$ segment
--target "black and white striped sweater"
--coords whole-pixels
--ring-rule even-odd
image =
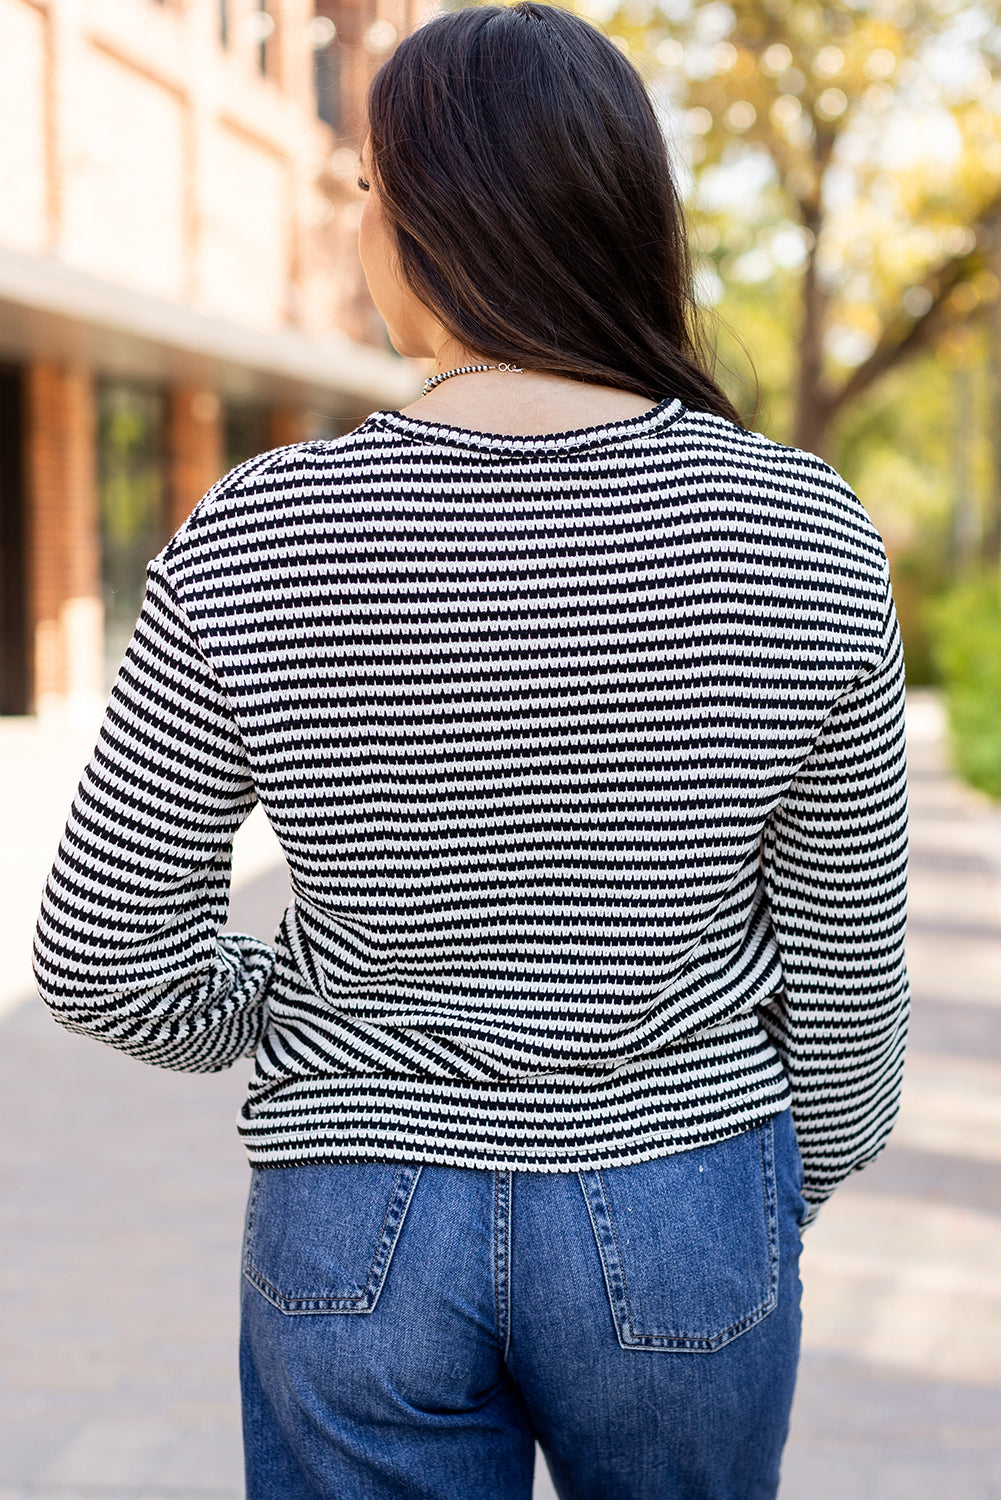
[[[220,481],[149,567],[146,599],[46,888],[35,944],[38,987],[58,1019],[162,1067],[213,1071],[256,1049],[257,1068],[239,1128],[257,1166],[372,1159],[547,1171],[631,1164],[732,1135],[792,1104],[813,1208],[885,1143],[898,1102],[908,997],[903,952],[906,850],[902,657],[882,543],[854,495],[821,460],[667,399],[642,416],[568,433],[523,438],[476,433],[383,410],[340,439],[264,453]],[[287,856],[295,896],[272,945],[220,931],[226,920],[232,837],[259,798]]]

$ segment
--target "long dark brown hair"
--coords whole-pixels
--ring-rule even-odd
[[[601,32],[568,11],[527,0],[508,6],[476,6],[438,16],[404,39],[375,77],[369,95],[369,160],[407,284],[457,341],[493,362],[512,361],[531,369],[624,389],[657,400],[669,396],[741,424],[740,415],[708,371],[713,367],[696,305],[685,221],[665,142],[637,70]]]

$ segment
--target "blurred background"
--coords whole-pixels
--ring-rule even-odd
[[[205,491],[226,469],[270,447],[348,430],[372,410],[415,395],[416,376],[392,354],[365,291],[357,258],[359,124],[367,85],[378,63],[421,17],[420,0],[332,0],[0,0],[0,619],[0,712],[89,711],[111,683],[141,603],[146,565]]]
[[[142,597],[146,564],[223,472],[264,448],[347,431],[374,409],[408,404],[426,372],[394,354],[366,294],[356,252],[365,89],[381,60],[438,6],[426,0],[0,0],[0,942],[0,1303],[0,1500],[237,1500],[242,1492],[235,1365],[238,1252],[247,1167],[233,1127],[247,1068],[203,1079],[162,1074],[56,1028],[32,991],[30,942],[42,884]],[[691,226],[697,290],[719,376],[754,427],[824,455],[855,487],[887,543],[907,656],[912,865],[909,960],[916,1007],[903,1109],[887,1153],[838,1192],[807,1237],[804,1353],[782,1500],[1001,1500],[1001,331],[1001,5],[983,0],[577,0],[643,72],[672,145]],[[281,853],[258,809],[236,838],[231,926],[269,939],[289,892]],[[552,1496],[540,1464],[536,1500]]]
[[[145,565],[212,482],[235,463],[270,446],[347,430],[373,409],[411,399],[418,374],[393,355],[363,287],[355,246],[359,206],[356,179],[366,86],[383,56],[435,7],[424,0],[0,0],[0,714],[94,709],[116,669],[140,603]],[[674,147],[691,219],[699,297],[710,319],[722,378],[750,418],[771,436],[820,452],[845,473],[875,518],[890,553],[911,683],[946,687],[964,775],[1001,797],[1001,28],[996,0],[629,0],[580,0],[580,6],[642,69]]]
[[[910,685],[939,684],[945,689],[959,772],[996,798],[1001,796],[1001,10],[994,0],[642,0],[581,0],[581,9],[608,30],[646,75],[685,170],[700,300],[717,315],[720,374],[749,417],[771,437],[819,452],[846,475],[877,523],[889,553]]]

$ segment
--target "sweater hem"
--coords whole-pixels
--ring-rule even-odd
[[[661,1058],[646,1061],[583,1089],[579,1077],[560,1084],[550,1076],[544,1095],[521,1080],[486,1090],[470,1089],[467,1083],[374,1077],[298,1079],[262,1104],[244,1106],[237,1125],[252,1167],[260,1169],[370,1161],[553,1173],[632,1165],[733,1137],[786,1109],[793,1099],[779,1056],[762,1033],[757,1046],[739,1056],[721,1056],[687,1068]]]

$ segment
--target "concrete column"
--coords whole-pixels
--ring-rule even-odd
[[[221,404],[216,392],[184,386],[171,389],[168,394],[167,431],[168,466],[168,525],[172,534],[182,524],[198,501],[221,476],[225,466]]]
[[[28,366],[25,383],[26,473],[30,520],[31,628],[34,661],[35,709],[40,714],[69,711],[73,717],[90,717],[103,699],[103,609],[101,595],[99,523],[97,510],[94,394],[90,370],[69,369],[52,362],[38,361]]]

